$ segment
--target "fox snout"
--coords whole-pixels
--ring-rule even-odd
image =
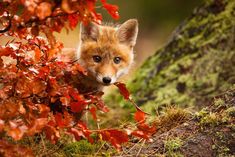
[[[109,84],[110,84],[112,80],[110,77],[103,77],[102,81],[104,82],[102,83]]]
[[[98,82],[102,84],[107,86],[113,84],[122,76],[128,73],[129,69],[130,66],[127,66],[120,69],[119,67],[119,69],[114,67],[113,68],[109,67],[108,66],[108,65],[104,66],[102,67],[104,68],[98,68],[97,71],[94,71],[93,76],[95,76],[95,77],[97,81]],[[101,69],[105,69],[106,72],[100,71]]]
[[[116,79],[113,78],[108,76],[102,76],[104,77],[100,76],[102,77],[97,77],[96,80],[100,83],[107,86],[108,85],[115,83]]]
[[[115,83],[119,77],[115,76],[117,75],[113,76],[109,75],[104,75],[98,74],[95,79],[96,79],[97,82],[105,86],[107,86]]]
[[[93,72],[93,75],[98,83],[99,83],[106,86],[110,85],[116,82],[117,81],[117,77],[116,74],[110,73],[101,73],[98,71],[96,71],[95,75]]]

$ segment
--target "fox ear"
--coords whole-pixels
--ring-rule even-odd
[[[136,43],[137,36],[138,32],[138,21],[135,19],[131,19],[127,21],[120,26],[117,31],[117,36],[120,42],[126,44],[131,47],[133,47]]]
[[[96,41],[98,37],[99,33],[99,26],[96,24],[92,22],[91,22],[87,25],[85,25],[81,23],[80,28],[81,40],[83,41],[88,40],[92,40]]]

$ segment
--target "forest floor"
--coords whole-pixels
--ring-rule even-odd
[[[154,117],[152,121],[157,126],[157,132],[152,136],[150,140],[141,139],[132,137],[129,142],[122,146],[122,151],[115,150],[110,144],[103,142],[93,145],[84,140],[69,144],[60,146],[60,152],[52,155],[53,156],[81,156],[88,157],[99,156],[108,157],[112,156],[121,157],[235,157],[235,89],[234,89],[214,97],[209,106],[202,106],[198,111],[176,107],[177,106],[166,107],[162,113]],[[118,126],[119,120],[124,122],[121,117],[126,117],[126,112],[123,111],[119,107],[110,110],[116,111],[110,113],[109,118],[105,123],[106,126],[111,125]]]
[[[100,156],[105,157],[117,156],[122,157],[235,157],[235,89],[233,89],[214,97],[209,106],[202,106],[197,112],[196,109],[182,108],[175,106],[166,107],[161,113],[152,117],[151,121],[157,128],[157,132],[148,140],[138,138],[134,137],[130,137],[130,141],[122,146],[122,150],[118,151],[112,147],[109,143],[102,141],[92,144],[86,140],[82,140],[75,142],[68,135],[64,135],[55,146],[41,136],[37,138],[29,138],[28,141],[24,141],[34,152],[36,156],[70,157],[91,157],[95,156],[100,157]],[[132,112],[118,106],[114,106],[112,107],[108,117],[99,117],[107,120],[102,123],[102,128],[119,127],[119,128],[132,123],[130,120],[126,119]],[[123,125],[119,126],[121,122]]]
[[[122,152],[115,155],[120,156],[163,156],[176,157],[181,156],[192,157],[190,156],[199,157],[210,157],[219,156],[223,157],[228,156],[234,156],[235,154],[235,90],[232,90],[221,95],[217,96],[210,106],[204,108],[198,112],[190,113],[183,109],[175,108],[174,107],[167,109],[165,113],[157,119],[157,125],[158,129],[157,133],[153,135],[152,139],[150,141],[142,140],[134,140],[126,147],[124,147]]]

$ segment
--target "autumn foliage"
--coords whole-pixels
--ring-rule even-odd
[[[108,109],[103,102],[101,98],[103,92],[92,91],[88,93],[83,93],[79,92],[79,87],[75,87],[70,78],[79,75],[86,75],[86,71],[77,63],[64,58],[59,55],[64,45],[57,41],[52,33],[59,32],[64,28],[68,30],[74,29],[79,22],[87,23],[91,21],[98,23],[102,22],[102,16],[96,12],[97,0],[4,0],[0,2],[0,22],[1,26],[0,37],[9,36],[13,38],[3,46],[0,46],[0,131],[1,135],[0,144],[0,154],[7,155],[13,153],[33,155],[31,151],[23,147],[11,144],[3,137],[10,137],[14,140],[17,141],[27,136],[33,136],[39,133],[44,133],[47,139],[54,143],[60,139],[61,131],[73,135],[76,140],[87,138],[91,143],[97,140],[104,140],[110,142],[116,149],[121,149],[121,144],[128,141],[129,135],[133,135],[148,139],[155,131],[155,127],[151,127],[146,124],[145,119],[146,114],[137,107],[137,111],[134,117],[137,123],[136,129],[119,130],[115,129],[104,129],[90,130],[82,119],[84,113],[90,112],[94,120],[98,119],[96,113],[98,111],[108,112]],[[108,4],[105,0],[101,0],[101,6],[115,19],[119,18],[117,5]],[[130,100],[129,94],[124,84],[116,83],[125,99]],[[15,59],[12,63],[6,63],[3,57]],[[97,134],[100,139],[96,139],[92,138],[91,134]]]

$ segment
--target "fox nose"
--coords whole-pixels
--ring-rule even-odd
[[[111,82],[111,78],[109,77],[103,77],[103,83],[108,84]]]

